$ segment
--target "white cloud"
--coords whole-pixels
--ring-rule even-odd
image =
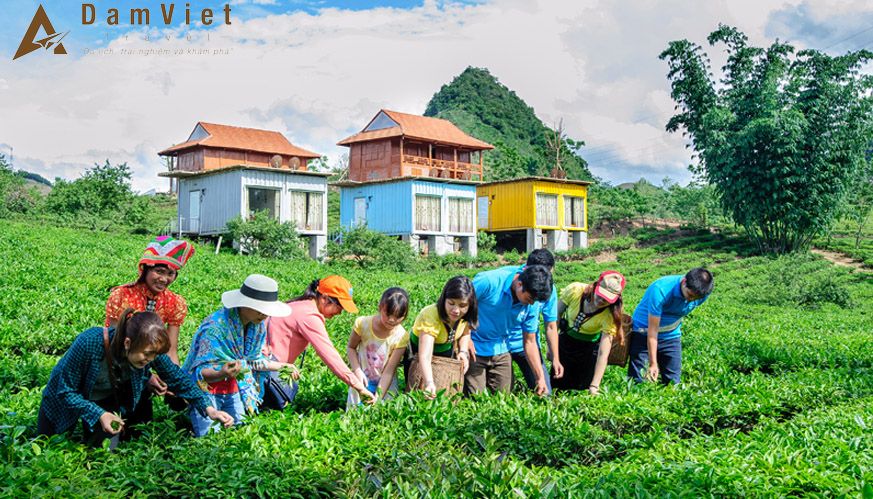
[[[295,144],[335,158],[346,150],[334,143],[364,126],[380,107],[420,114],[432,95],[469,65],[487,68],[530,105],[547,124],[563,117],[570,136],[587,141],[583,154],[591,158],[593,172],[617,183],[649,174],[654,182],[666,174],[687,181],[690,155],[681,136],[666,134],[663,126],[673,113],[665,64],[656,57],[670,39],[687,38],[704,44],[706,35],[722,21],[746,31],[754,43],[767,43],[768,13],[790,9],[798,2],[772,0],[702,3],[685,0],[635,2],[632,7],[624,3],[589,0],[570,2],[514,0],[475,5],[428,2],[414,9],[379,8],[362,11],[323,9],[316,16],[300,12],[268,16],[202,30],[149,30],[153,41],[144,42],[133,33],[90,48],[113,51],[113,55],[81,55],[81,47],[68,46],[71,57],[34,54],[15,62],[0,60],[0,110],[0,139],[11,144],[36,172],[50,178],[75,176],[96,161],[128,162],[135,171],[134,186],[141,191],[167,183],[156,175],[164,166],[156,151],[184,140],[198,120],[280,130]],[[138,49],[170,50],[170,55],[139,55]],[[189,55],[188,49],[206,49],[207,54]],[[228,51],[226,55],[212,55],[215,49]]]

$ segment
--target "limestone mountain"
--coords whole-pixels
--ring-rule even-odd
[[[549,146],[549,137],[554,137],[554,131],[545,125],[536,115],[532,107],[528,105],[514,92],[498,81],[487,69],[469,67],[439,90],[431,99],[425,111],[425,116],[447,119],[469,134],[494,145],[496,149],[485,156],[485,180],[498,180],[532,175],[547,176],[555,169],[555,150]],[[561,146],[561,164],[567,178],[589,180],[593,179],[584,160],[576,152],[583,142],[565,138]]]

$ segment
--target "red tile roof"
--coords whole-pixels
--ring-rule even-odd
[[[491,145],[468,135],[448,120],[402,113],[384,109],[380,110],[400,126],[370,131],[363,131],[340,141],[338,145],[348,146],[354,143],[401,136],[433,142],[471,148],[477,150],[489,150],[495,148]]]
[[[174,156],[183,150],[196,147],[205,147],[230,149],[261,152],[271,154],[276,154],[306,158],[320,158],[319,154],[304,149],[294,145],[280,132],[200,122],[197,123],[207,132],[208,136],[200,139],[192,140],[171,147],[159,152],[158,155],[169,156]]]

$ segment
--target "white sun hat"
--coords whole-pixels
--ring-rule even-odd
[[[276,281],[266,276],[259,274],[251,274],[245,280],[240,289],[224,292],[222,296],[222,304],[228,308],[247,307],[271,317],[284,317],[289,315],[293,312],[288,305],[278,300],[278,285]]]

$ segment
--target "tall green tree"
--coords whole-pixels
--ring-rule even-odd
[[[132,201],[133,195],[130,184],[131,172],[126,163],[113,166],[107,158],[104,165],[96,164],[79,178],[71,182],[58,178],[53,189],[47,198],[46,202],[48,210],[60,214],[70,214],[85,212],[95,215],[105,216],[125,208]]]
[[[782,253],[807,248],[814,237],[826,230],[838,212],[847,192],[865,161],[865,152],[873,127],[871,121],[873,78],[858,71],[873,55],[865,50],[834,57],[815,50],[796,51],[791,45],[777,41],[767,48],[749,46],[747,37],[735,28],[721,25],[707,37],[711,47],[720,42],[727,47],[727,59],[720,82],[713,81],[710,71],[710,61],[702,47],[687,40],[673,41],[659,56],[668,63],[673,96],[680,112],[671,118],[666,127],[669,132],[683,131],[690,139],[699,161],[695,171],[714,186],[725,210],[749,235],[764,252]]]

